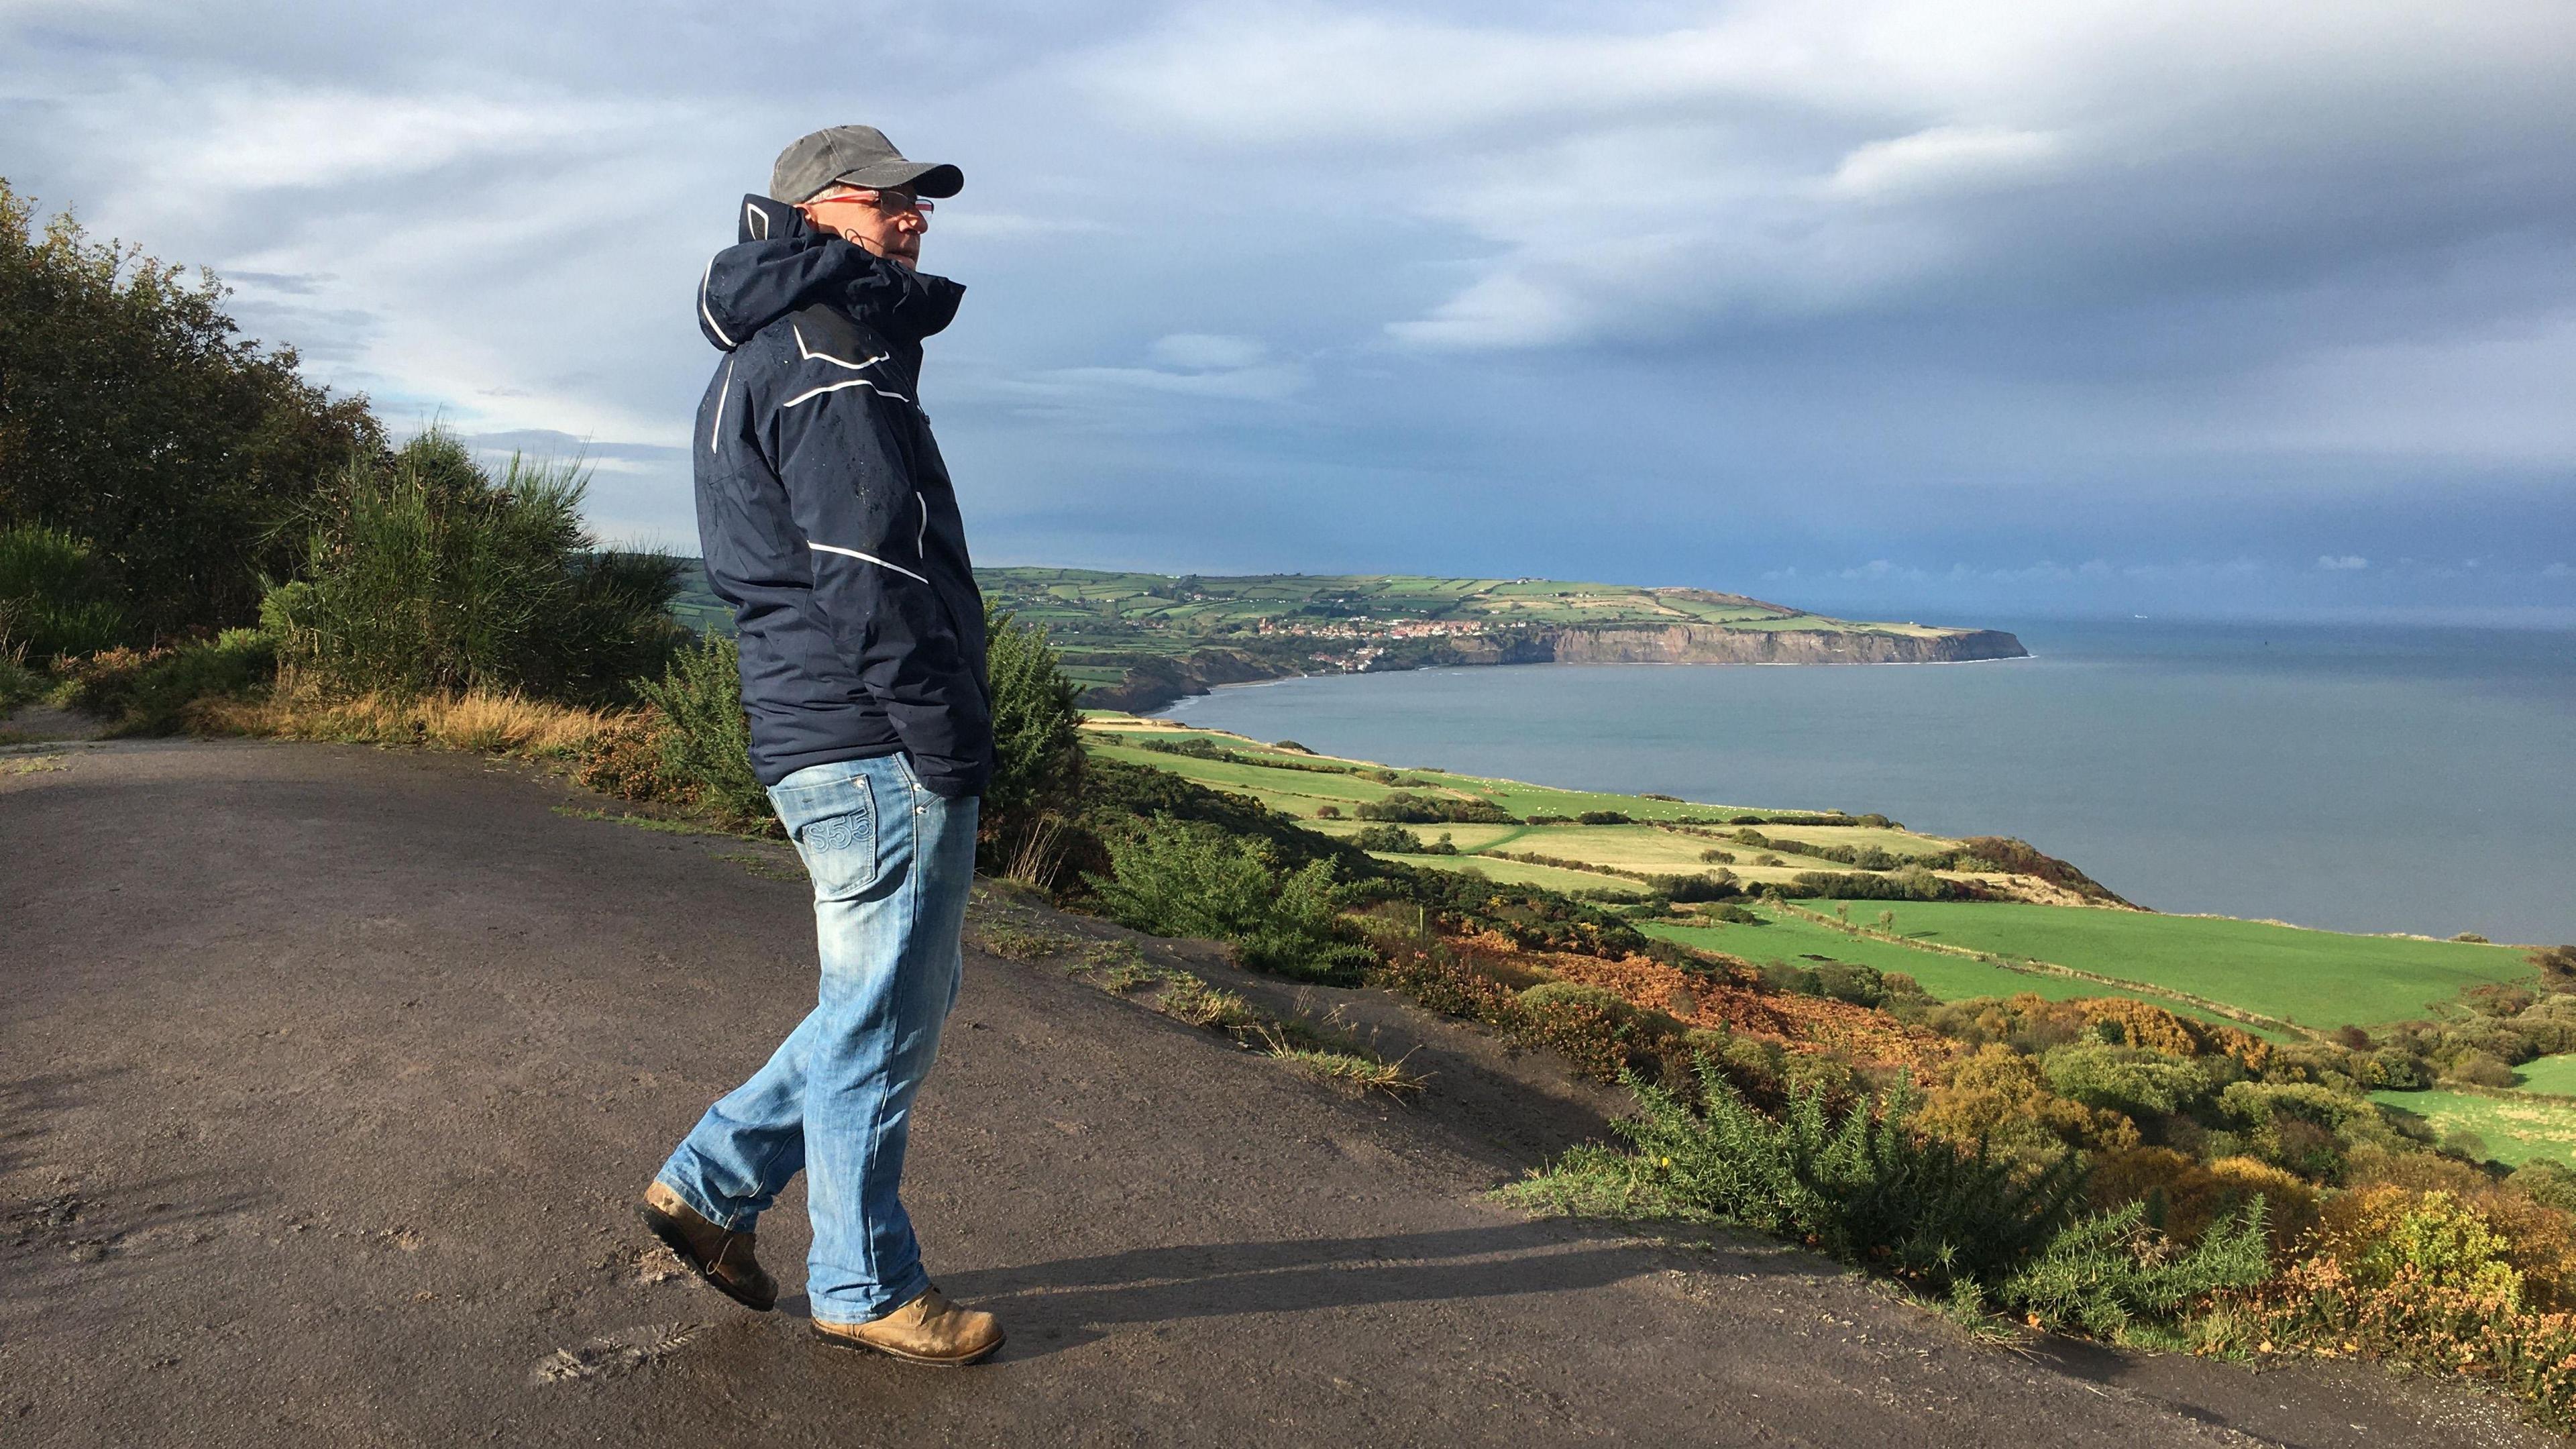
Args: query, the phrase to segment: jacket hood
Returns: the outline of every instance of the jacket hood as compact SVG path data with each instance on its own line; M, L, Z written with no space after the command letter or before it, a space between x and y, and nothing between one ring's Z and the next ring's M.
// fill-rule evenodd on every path
M838 237L815 231L793 207L765 196L746 195L738 212L738 243L715 254L702 275L697 311L702 333L719 349L732 352L779 318L818 303L845 312L896 342L915 346L952 322L965 290L961 284L890 262Z

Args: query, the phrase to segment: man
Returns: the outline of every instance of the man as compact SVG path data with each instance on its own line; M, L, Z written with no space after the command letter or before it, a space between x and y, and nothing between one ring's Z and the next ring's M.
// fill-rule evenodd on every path
M960 928L973 871L979 795L993 766L982 610L951 485L916 397L923 342L952 320L963 288L914 269L934 201L962 189L958 168L908 161L874 128L844 125L802 137L778 157L768 196L743 199L738 243L712 258L696 299L701 330L725 355L700 407L693 451L701 545L712 588L735 609L753 766L812 877L822 966L818 1004L753 1078L712 1106L659 1172L642 1209L650 1228L710 1284L757 1311L773 1306L777 1288L756 1261L754 1223L801 1167L813 1233L807 1284L814 1330L827 1341L939 1366L975 1363L1002 1344L994 1316L951 1305L927 1279L899 1192L914 1093L930 1066L960 982Z

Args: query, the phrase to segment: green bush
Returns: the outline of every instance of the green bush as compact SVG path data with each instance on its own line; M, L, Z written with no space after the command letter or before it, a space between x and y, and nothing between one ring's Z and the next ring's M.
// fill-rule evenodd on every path
M114 600L91 546L65 532L37 525L0 529L0 655L40 666L57 657L91 654L125 642L128 621Z
M2078 1043L2052 1049L2043 1056L2042 1069L2051 1091L2087 1106L2119 1112L2136 1119L2187 1112L2207 1103L2220 1087L2211 1074L2193 1061L2149 1050L2096 1043Z
M351 462L335 506L309 539L305 579L273 589L262 604L262 622L279 635L287 660L311 681L336 691L410 693L491 688L587 704L620 698L634 679L658 671L685 635L665 612L677 589L677 562L658 555L596 553L578 515L587 482L577 468L512 460L501 479L491 479L459 441L433 428L413 440L382 467L362 458Z
M659 681L637 681L636 692L661 715L664 728L658 733L657 773L665 784L735 824L750 825L769 821L773 807L750 765L748 724L741 702L738 645L731 639L709 634L696 645L675 651Z
M1628 1039L1639 1011L1614 993L1599 987L1559 980L1539 983L1517 993L1518 1021L1512 1035L1560 1052L1580 1077L1614 1083L1628 1067Z
M2000 1282L1993 1295L2003 1305L2055 1326L2075 1326L2100 1337L2113 1337L2139 1317L2159 1321L2219 1289L2252 1287L2269 1276L2266 1206L2260 1195L2210 1225L2195 1246L2177 1253L2147 1221L2147 1203L2134 1201L2111 1212L2087 1216L2055 1234L2031 1261Z
M1836 1257L1887 1267L1940 1292L1957 1283L1999 1284L2037 1255L2069 1220L2081 1187L2080 1170L2071 1156L2033 1175L1938 1139L1916 1137L1904 1123L1913 1099L1902 1084L1879 1100L1859 1099L1836 1122L1829 1119L1823 1090L1796 1091L1778 1122L1764 1116L1746 1102L1715 1061L1698 1062L1705 1112L1693 1112L1674 1094L1630 1076L1641 1112L1617 1127L1635 1146L1637 1168L1673 1201L1810 1244Z
M112 736L173 735L188 727L187 707L199 699L248 699L269 689L277 672L277 651L274 639L260 630L226 630L213 641L197 641L147 652L120 648L66 663L66 702L72 707L104 719Z
M1079 737L1080 713L1074 703L1080 688L1067 678L1043 627L1019 625L1011 614L987 605L988 674L996 766L981 801L979 854L988 873L1009 876L1042 887L1051 884L1057 866L1061 833L1079 795L1084 759Z
M1107 842L1113 866L1110 876L1088 875L1086 881L1109 916L1126 926L1156 935L1200 937L1234 942L1245 966L1282 975L1352 985L1378 958L1343 935L1331 863L1317 859L1296 870L1281 870L1266 843L1191 822L1158 820Z
M1400 825L1377 824L1364 827L1349 837L1350 843L1363 851L1398 853L1420 853L1424 844L1417 833Z
M1361 803L1353 811L1358 819L1414 824L1431 823L1521 823L1497 805L1487 800L1428 795L1409 791L1396 791L1376 801Z

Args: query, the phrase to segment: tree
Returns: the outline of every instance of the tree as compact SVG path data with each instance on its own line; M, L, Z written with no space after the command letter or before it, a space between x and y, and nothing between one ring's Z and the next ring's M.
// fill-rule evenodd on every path
M381 455L385 441L362 396L336 397L300 377L296 352L243 337L222 304L227 292L212 274L155 261L136 247L92 240L67 212L34 229L34 204L0 181L0 525L60 529L93 548L120 595L135 639L251 621L258 609L263 575L282 576L298 561L305 510L354 455Z

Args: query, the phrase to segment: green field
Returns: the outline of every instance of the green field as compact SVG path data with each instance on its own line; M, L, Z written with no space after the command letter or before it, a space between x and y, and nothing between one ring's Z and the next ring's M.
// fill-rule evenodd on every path
M2514 1167L2539 1159L2576 1167L2576 1104L2536 1100L2515 1100L2444 1091L2404 1092L2382 1091L2370 1094L2375 1103L2424 1118L2438 1133L2474 1132L2483 1141L2488 1157Z
M2544 1094L2576 1096L2576 1053L2537 1058L2517 1068L2515 1085L2518 1089Z
M1898 933L2010 957L2032 958L2158 987L2176 989L2319 1030L2423 1017L2431 1003L2452 1000L2463 987L2530 975L2523 953L2508 947L2396 937L2358 936L2235 919L1985 902L1907 902L1894 905ZM1873 920L1886 902L1850 902L1856 917Z
M2149 990L2124 991L2065 975L2020 971L1967 958L1854 935L1805 919L1755 906L1769 924L1641 922L1638 927L1647 934L1761 963L1810 964L1817 957L1907 974L1938 1000L1955 1001L2033 993L2051 1001L2104 996L2128 996L2194 1019L2232 1027L2274 1040L2288 1040L2282 1033L2244 1023ZM1869 903L1882 910L1887 903Z
M1347 812L1355 804L1379 800L1398 791L1488 799L1512 815L1550 814L1573 817L1588 811L1618 811L1638 820L1695 818L1746 812L1768 815L1793 812L1773 808L1647 799L1633 795L1570 790L1433 770L1398 769L1399 783L1390 784L1353 774L1294 769L1298 762L1349 764L1376 770L1374 763L1298 754L1218 732L1169 728L1139 721L1125 727L1114 717L1095 720L1086 737L1092 749L1110 758L1161 768L1211 787L1253 794L1305 818L1319 805L1333 804ZM1892 853L1918 854L1947 849L1956 842L1897 831L1854 826L1765 825L1756 828L1772 838L1878 844ZM1698 852L1713 846L1750 854L1729 841L1682 836L1646 827L1513 827L1530 830L1578 831L1601 839L1653 837L1673 843L1657 859L1678 858L1699 870ZM1197 738L1238 753L1281 762L1278 767L1199 758L1149 750L1124 742L1130 739L1177 742ZM1511 844L1500 848L1560 853L1535 844ZM1843 868L1812 859L1804 868Z

